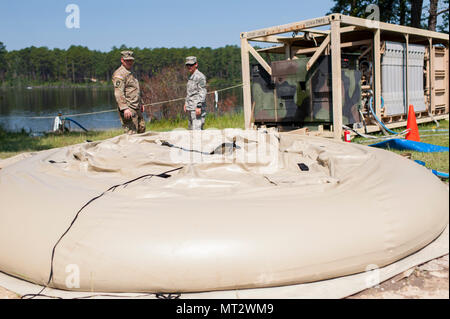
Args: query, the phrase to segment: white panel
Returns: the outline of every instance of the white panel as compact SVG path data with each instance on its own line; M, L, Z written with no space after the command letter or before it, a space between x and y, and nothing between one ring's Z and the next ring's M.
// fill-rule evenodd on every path
M408 106L406 102L406 89L405 43L392 42L386 41L385 50L381 63L382 79L382 96L384 101L385 115L393 115L406 114L408 110ZM408 44L408 86L409 104L413 104L416 112L422 111L426 110L423 85L423 71L425 46L420 45Z
M413 44L408 44L408 82L409 104L413 104L415 112L427 111L426 110L423 82L424 76L424 64L425 46Z

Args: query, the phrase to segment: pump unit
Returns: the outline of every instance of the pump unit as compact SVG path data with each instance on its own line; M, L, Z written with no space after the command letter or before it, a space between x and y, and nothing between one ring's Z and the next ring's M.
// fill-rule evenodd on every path
M329 54L320 57L311 69L307 71L306 66L309 58L305 56L290 60L275 61L271 64L272 76L259 64L252 65L251 79L252 83L252 98L254 102L254 119L255 123L273 124L277 123L303 125L311 123L320 124L330 124L332 120L331 60ZM358 68L357 55L343 55L341 60L342 68L341 72L343 87L342 97L343 107L343 124L350 124L361 121L358 111L361 103L361 73Z

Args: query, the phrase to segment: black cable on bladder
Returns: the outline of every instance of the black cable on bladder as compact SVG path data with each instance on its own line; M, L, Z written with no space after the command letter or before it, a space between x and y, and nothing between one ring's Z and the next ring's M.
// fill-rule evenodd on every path
M49 278L46 285L36 294L27 294L22 296L21 299L31 299L37 296L42 296L49 297L51 296L42 295L42 292L49 286L51 281L53 277L53 264L55 253L56 248L60 242L69 231L74 224L78 217L85 207L86 207L94 201L111 191L113 191L118 187L122 186L126 186L129 184L141 179L149 177L154 177L154 176L162 178L166 178L170 177L169 173L182 169L184 167L178 167L178 168L166 171L162 173L158 174L146 174L121 184L115 185L111 187L107 190L101 194L95 197L90 200L84 205L81 208L77 213L67 229L65 231L60 237L54 246L53 246L51 258L51 266L50 271ZM24 298L29 297L31 298Z
M157 299L179 299L181 295L182 294L176 293L170 293L166 294L160 293L156 293L155 295Z

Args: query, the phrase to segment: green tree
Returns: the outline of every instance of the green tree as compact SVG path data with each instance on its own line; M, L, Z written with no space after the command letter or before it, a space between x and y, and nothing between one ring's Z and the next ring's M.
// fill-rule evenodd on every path
M423 5L423 0L411 0L411 26L413 27L420 28L421 26L421 21Z
M407 0L399 0L399 2L397 8L398 15L399 21L398 19L398 24L403 25L407 25L409 21L410 12L410 8L409 3Z
M92 78L102 81L109 82L113 73L120 65L120 51L130 49L134 51L135 61L134 69L140 79L156 76L164 69L171 67L184 67L185 56L193 55L197 56L201 70L211 82L221 87L241 81L240 47L234 46L229 46L213 49L208 47L198 48L194 47L188 48L130 48L126 46L114 47L108 52L95 51L82 46L71 46L68 50L56 49L51 50L46 47L33 47L8 52L1 42L0 51L0 79L5 80L14 85L24 85L57 82L64 82L81 83L88 82Z
M336 13L340 13L346 15L358 17L364 17L365 15L365 8L372 2L363 0L364 1L352 0L335 0L335 4L331 9L331 11L327 14Z
M442 23L436 27L439 32L444 32L448 34L449 32L449 0L444 0L440 2L444 5L443 6L442 8L438 8L437 16L442 15Z
M342 13L342 14L354 16L362 18L365 18L371 13L366 11L367 6L371 4L376 4L380 9L380 21L389 23L405 25L410 25L411 21L411 8L412 2L416 2L421 0L378 0L374 1L368 0L334 0L335 4L331 9L329 13ZM421 13L421 6L418 6L418 3L415 3L414 8L416 14ZM420 21L420 14L419 19Z
M44 82L51 81L54 75L54 63L52 51L49 51L47 47L43 47L35 48L37 47L32 47L30 52L29 59L32 70L33 80L36 81L40 81Z
M428 23L428 30L436 31L437 16L438 0L430 0L429 12Z
M88 81L94 75L95 71L93 52L86 47L80 46L71 46L67 51L67 55L68 67L70 74L73 83L80 83Z
M5 76L6 68L6 56L7 52L6 47L1 41L0 44L0 78L3 82Z

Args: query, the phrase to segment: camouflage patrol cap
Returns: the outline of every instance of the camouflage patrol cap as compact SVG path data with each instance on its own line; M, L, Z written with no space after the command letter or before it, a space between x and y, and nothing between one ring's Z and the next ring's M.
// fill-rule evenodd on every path
M197 62L197 58L194 56L188 56L190 57L186 57L186 61L185 63L186 65L191 64L196 64Z
M121 51L121 55L124 60L134 60L133 53L133 51L125 50L127 51Z

